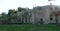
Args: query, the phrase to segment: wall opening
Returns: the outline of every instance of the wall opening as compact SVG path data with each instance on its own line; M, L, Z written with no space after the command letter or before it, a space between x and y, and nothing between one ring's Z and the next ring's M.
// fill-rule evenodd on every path
M51 18L50 16L50 20L53 20L52 16Z
M43 24L43 18L40 18L40 24Z

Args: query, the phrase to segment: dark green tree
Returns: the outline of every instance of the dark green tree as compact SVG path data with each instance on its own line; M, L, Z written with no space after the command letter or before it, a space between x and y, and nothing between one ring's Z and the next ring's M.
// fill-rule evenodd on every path
M8 17L9 16L16 11L14 10L16 9L9 9L8 13Z
M24 8L18 7L18 11L22 11L26 9Z

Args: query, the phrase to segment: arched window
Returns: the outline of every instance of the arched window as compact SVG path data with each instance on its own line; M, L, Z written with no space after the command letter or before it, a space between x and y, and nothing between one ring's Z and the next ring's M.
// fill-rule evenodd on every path
M51 18L50 16L50 20L53 20L52 16Z
M40 22L41 20L40 24L43 24L43 18L40 18Z

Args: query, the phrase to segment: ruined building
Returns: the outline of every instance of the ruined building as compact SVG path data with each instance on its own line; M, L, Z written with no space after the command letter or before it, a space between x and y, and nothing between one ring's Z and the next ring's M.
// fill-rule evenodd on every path
M42 6L34 7L32 13L32 17L31 22L34 24L43 24L56 23L60 23L60 9L59 8L55 6L51 6L47 5L48 6Z
M11 18L8 22L13 23L29 23L32 24L30 23L35 24L45 24L54 23L59 24L60 22L60 8L56 7L58 6L52 6L54 5L50 6L52 5L47 5L45 6L41 6L33 7L33 9L29 10L31 9L26 9L20 12L19 11L14 14L11 14ZM5 21L2 19L0 19L0 23L4 23L3 22L5 23L6 22L7 24L7 21Z

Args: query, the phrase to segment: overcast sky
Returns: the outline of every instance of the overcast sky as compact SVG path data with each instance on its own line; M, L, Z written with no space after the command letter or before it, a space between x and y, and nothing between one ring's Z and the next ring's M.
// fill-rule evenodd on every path
M48 0L0 0L0 13L5 12L7 13L9 9L17 9L19 7L23 7L32 8L36 6L40 6L49 5L49 4ZM54 0L56 1L52 1L53 5L60 5L60 0Z

